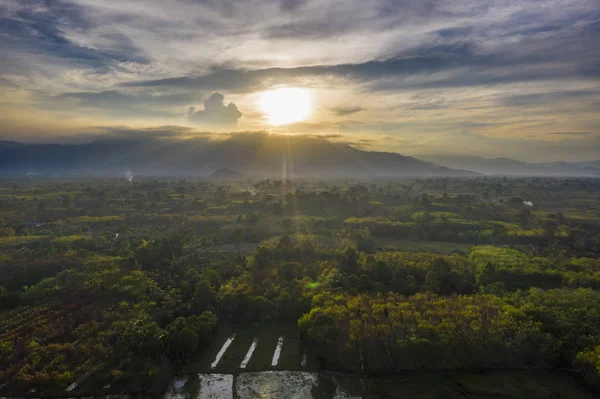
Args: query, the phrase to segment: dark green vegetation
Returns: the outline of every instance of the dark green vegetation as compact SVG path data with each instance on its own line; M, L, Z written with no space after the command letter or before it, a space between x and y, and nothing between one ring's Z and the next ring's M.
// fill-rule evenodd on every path
M230 330L258 328L265 324L297 324L301 334L284 347L279 369L299 368L299 346L313 353L307 369L382 375L420 371L473 370L453 379L452 390L458 387L484 397L502 385L497 374L481 377L481 370L543 367L572 369L597 390L600 377L600 181L593 179L478 179L424 179L362 184L276 181L231 181L222 184L198 180L80 180L18 179L0 181L0 384L6 392L60 392L76 381L79 389L92 391L108 384L114 392L161 392L175 373L203 369ZM268 330L247 369L258 370L270 361L278 332ZM255 334L240 334L222 359L221 369L239 363ZM523 382L540 396L552 384Z

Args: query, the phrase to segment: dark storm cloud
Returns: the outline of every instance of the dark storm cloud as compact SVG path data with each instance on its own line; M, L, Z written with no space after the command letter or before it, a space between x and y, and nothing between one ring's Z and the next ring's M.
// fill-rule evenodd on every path
M213 93L204 103L204 109L196 111L194 107L190 107L188 111L188 121L195 124L213 126L235 126L242 115L235 104L230 103L226 106L224 103L224 96L219 93Z

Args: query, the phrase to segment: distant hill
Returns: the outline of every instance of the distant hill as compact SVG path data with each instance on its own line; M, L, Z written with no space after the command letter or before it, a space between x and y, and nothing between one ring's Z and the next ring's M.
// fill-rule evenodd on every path
M576 162L529 163L506 158L487 158L472 156L436 155L423 155L418 158L452 168L467 169L478 173L490 175L524 176L600 176L600 161Z
M108 175L122 174L129 169L136 174L157 175L194 175L209 176L213 171L227 168L231 170L243 171L245 175L315 177L344 178L444 176L475 176L473 172L445 167L396 153L362 151L346 144L334 143L323 138L305 135L281 135L261 133L233 134L224 139L202 137L187 139L164 138L118 139L106 139L78 145L36 144L26 144L14 142L0 142L0 174L20 174L34 173L55 174Z

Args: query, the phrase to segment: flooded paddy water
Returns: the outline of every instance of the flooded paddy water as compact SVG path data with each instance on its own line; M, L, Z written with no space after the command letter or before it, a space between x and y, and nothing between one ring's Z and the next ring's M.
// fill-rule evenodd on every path
M519 398L561 398L590 399L596 396L578 384L570 375L546 370L528 371L494 371L479 373L453 372L439 373L413 372L387 377L368 377L325 372L320 369L316 353L302 345L295 325L263 325L227 326L222 327L212 345L200 356L189 363L183 370L187 383L178 391L171 390L163 399L263 399L280 398L293 399L414 398Z
M536 399L549 398L590 399L598 397L565 374L556 374L552 371L537 370L532 372L526 371L497 371L482 373L457 373L421 374L381 377L340 376L324 373L301 371L278 371L244 372L233 374L200 374L179 392L168 392L162 399L270 399L274 398L297 399L374 399L411 398L420 399L447 398L504 399L509 398Z

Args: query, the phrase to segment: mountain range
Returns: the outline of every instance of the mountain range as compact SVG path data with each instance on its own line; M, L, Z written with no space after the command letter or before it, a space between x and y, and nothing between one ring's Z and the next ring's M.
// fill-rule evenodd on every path
M0 142L0 174L22 175L27 174L42 174L111 175L121 175L127 171L143 175L189 175L208 176L216 170L228 168L248 176L299 177L349 178L394 177L476 176L474 172L444 167L432 163L396 153L363 151L346 144L332 142L324 138L305 135L282 135L262 133L228 135L224 138L204 136L184 139L169 137L129 138L114 138L102 139L84 144L29 144L7 141Z
M518 176L589 176L591 177L600 176L600 161L576 162L529 163L507 158L487 158L472 156L440 155L422 155L418 158L451 168L465 169L482 174L489 175Z
M286 177L361 178L425 177L494 175L517 176L600 176L600 161L578 162L528 163L506 158L491 159L472 156L424 155L416 158L395 153L360 150L344 143L337 143L318 136L302 135L284 135L261 133L243 133L220 136L197 136L193 138L155 137L116 137L99 139L85 144L29 144L10 141L0 141L0 175L43 174L109 176L122 175L126 172L154 176L185 175L209 176L217 170L230 171L228 178L237 171L245 176Z

